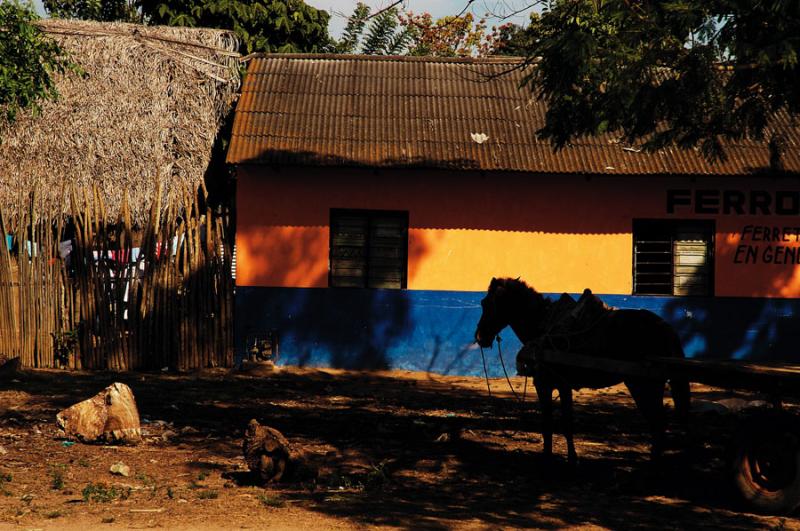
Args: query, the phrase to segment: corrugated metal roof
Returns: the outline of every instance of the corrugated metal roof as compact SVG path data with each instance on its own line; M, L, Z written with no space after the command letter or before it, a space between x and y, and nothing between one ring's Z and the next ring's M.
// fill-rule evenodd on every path
M536 138L536 131L544 125L545 107L525 88L519 89L524 73L514 58L462 59L362 56L269 54L254 57L250 63L236 111L228 163L247 163L318 165L363 165L375 167L418 167L536 172L540 173L734 175L752 173L769 167L769 152L766 145L748 141L726 144L728 160L714 165L706 161L699 152L669 148L656 153L642 153L617 142L610 135L580 139L560 151L554 151L549 143ZM785 170L800 173L800 133L787 116L781 116L787 135L787 147L783 160ZM481 144L474 141L471 134L484 134L489 138Z

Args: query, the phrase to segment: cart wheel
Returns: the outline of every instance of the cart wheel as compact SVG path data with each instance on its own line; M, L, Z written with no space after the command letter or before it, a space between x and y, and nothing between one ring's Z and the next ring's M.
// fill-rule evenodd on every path
M736 446L733 456L733 478L736 489L742 498L756 510L774 514L783 514L791 512L800 505L800 430L783 415L770 414L751 419L743 424L736 441Z

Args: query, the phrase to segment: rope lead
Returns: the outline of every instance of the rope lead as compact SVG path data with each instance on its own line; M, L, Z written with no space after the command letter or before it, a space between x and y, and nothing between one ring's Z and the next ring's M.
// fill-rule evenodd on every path
M498 354L503 371L508 384L511 391L515 399L520 403L520 399L519 397L514 389L505 366L501 346L501 339L499 335L497 337Z
M489 396L491 397L492 395L489 381L487 368L486 361L484 353L483 348L482 346L479 346L482 358L483 364L483 368Z

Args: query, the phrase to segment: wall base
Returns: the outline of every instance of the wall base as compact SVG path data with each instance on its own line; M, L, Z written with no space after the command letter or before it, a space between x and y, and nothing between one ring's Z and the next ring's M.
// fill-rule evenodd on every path
M366 370L399 369L459 375L483 375L480 352L472 338L481 313L480 302L485 292L431 291L328 288L279 288L238 286L236 290L236 360L241 360L250 341L273 330L278 331L281 364ZM644 308L659 314L674 326L681 337L687 356L704 359L745 359L749 361L800 361L800 330L793 318L800 312L800 299L740 298L688 298L606 295L599 294L608 305L623 308ZM515 375L515 356L521 345L509 328L501 333L506 367ZM501 376L502 370L495 350L486 352L490 375Z

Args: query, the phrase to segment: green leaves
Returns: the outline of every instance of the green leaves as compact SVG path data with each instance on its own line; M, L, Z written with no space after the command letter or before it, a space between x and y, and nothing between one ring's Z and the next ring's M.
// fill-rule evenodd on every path
M150 23L157 24L220 28L234 31L242 40L242 53L265 52L324 52L330 45L331 41L327 31L329 16L327 12L312 7L299 0L138 0L137 4L141 9L142 16Z
M402 53L402 44L405 38L401 35L405 32L402 29L398 35L399 22L398 17L398 12L396 8L391 8L380 13L373 18L361 47L361 53L369 55L388 55Z
M41 101L56 98L58 94L52 78L53 74L76 68L64 54L57 44L41 32L35 23L38 18L31 8L14 2L0 2L0 82L0 122L12 123L20 111L29 110L37 114L41 108Z
M335 46L336 53L343 53L350 54L355 52L365 28L367 19L370 13L370 9L366 4L359 2L354 10L353 14L349 17L341 38Z
M485 20L476 21L471 13L434 19L429 13L415 14L411 12L402 13L395 7L380 11L370 17L370 8L359 2L349 18L341 39L332 47L336 53L359 53L369 55L402 55L460 57L488 55L496 53L503 47L499 39L509 39L511 35L511 24L494 29L492 34L487 34Z
M406 52L410 39L409 29L400 26L402 22L398 9L394 7L380 12L370 18L371 9L359 1L348 20L341 39L333 45L332 50L337 53L359 53L369 55L400 55Z
M800 75L797 58L800 47L800 2L787 0L759 3L742 0L660 0L648 1L612 0L556 0L540 15L535 15L526 31L525 54L537 64L525 81L532 91L548 103L547 124L537 133L561 148L577 137L608 132L617 134L623 142L638 143L651 150L673 145L699 149L708 160L725 159L723 140L749 138L766 142L772 133L771 117L780 110L796 116L800 108Z
M51 16L61 18L75 18L87 20L139 22L141 19L137 9L135 0L43 0L43 5Z
M124 21L187 27L205 27L227 29L236 32L242 41L242 53L263 52L316 52L325 51L332 43L327 31L329 15L306 4L301 0L79 0L44 0L44 5L50 14L58 17L87 19L103 21Z

